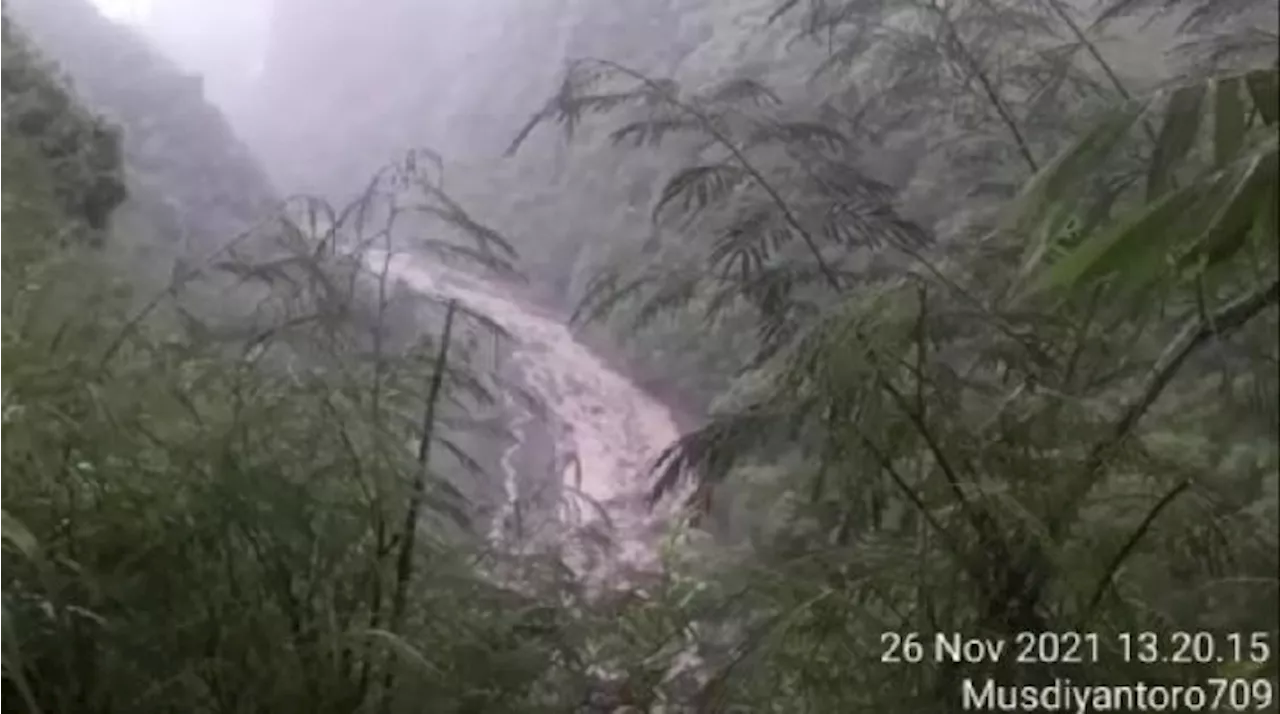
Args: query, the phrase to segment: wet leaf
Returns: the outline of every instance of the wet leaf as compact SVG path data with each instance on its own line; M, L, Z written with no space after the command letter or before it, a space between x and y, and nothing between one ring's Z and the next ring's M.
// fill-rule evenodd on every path
M392 652L425 670L437 674L443 674L439 667L432 663L416 648L411 645L404 639L391 632L381 629L367 629L353 634L354 637L361 637L380 642L386 644Z
M1275 124L1280 110L1280 89L1278 83L1280 72L1274 69L1256 70L1245 75L1245 81L1255 107L1265 124L1270 125Z
M1245 108L1240 94L1241 84L1239 78L1225 78L1214 83L1214 153L1216 166L1224 166L1234 158L1242 146L1245 130Z
M29 558L34 557L38 550L38 542L25 525L5 511L0 511L0 535L5 543L11 546L20 553Z
M1269 199L1277 182L1277 152L1274 143L1270 150L1253 158L1238 171L1228 176L1228 191L1201 237L1193 248L1179 262L1185 267L1204 259L1206 267L1229 259L1242 247L1264 201Z
M1142 105L1135 103L1123 108L1097 124L1094 128L1065 150L1033 177L1020 197L1013 203L1005 228L1024 227L1038 223L1042 217L1057 210L1056 204L1067 199L1072 189L1085 183L1085 179L1094 172L1127 135L1142 113Z
M1147 187L1148 200L1153 199L1161 195L1173 185L1173 172L1194 145L1200 127L1202 107L1206 91L1205 84L1197 84L1180 88L1172 94L1168 103L1149 169Z
M1109 230L1095 234L1049 269L1029 292L1033 294L1052 288L1073 286L1134 265L1135 261L1168 244L1177 232L1177 223L1186 214L1187 200L1192 194L1187 188L1169 193L1145 206L1126 221Z
M664 187L661 195L652 212L655 220L659 218L666 207L675 199L682 198L685 210L697 211L722 198L745 179L747 173L740 168L727 164L716 164L690 167L679 172L669 180Z

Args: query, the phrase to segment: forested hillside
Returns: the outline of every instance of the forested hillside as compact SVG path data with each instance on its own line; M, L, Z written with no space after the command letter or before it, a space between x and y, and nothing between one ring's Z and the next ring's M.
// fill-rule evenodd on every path
M59 72L91 108L119 128L129 197L114 217L118 234L110 257L136 273L139 266L161 266L162 277L167 279L169 265L179 255L207 253L220 241L247 229L275 206L275 192L256 162L220 114L204 97L201 77L182 72L133 31L100 17L88 0L12 0L5 7L46 53L58 59Z
M1280 682L1280 182L1280 33L1274 4L1247 0L810 0L489 3L279 2L258 120L243 129L263 172L193 85L132 36L72 0L58 0L61 17L16 0L4 36L4 693L6 710L38 712L804 712L951 712L974 709L1027 711L1138 711L1273 711ZM570 561L583 547L520 549L533 506L512 496L503 539L489 535L517 394L501 364L504 329L455 299L415 294L369 251L402 248L568 314L577 334L681 411L685 430L646 474L651 504L685 503L664 534L661 568L594 589ZM947 659L952 636L1002 647L1002 657ZM264 175L320 198L276 207ZM1137 685L1169 695L1165 705L1134 698ZM1072 699L1060 709L1032 696L1052 690Z

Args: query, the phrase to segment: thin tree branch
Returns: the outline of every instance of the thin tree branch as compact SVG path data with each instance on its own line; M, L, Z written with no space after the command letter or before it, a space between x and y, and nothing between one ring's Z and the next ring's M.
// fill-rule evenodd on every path
M981 573L970 560L958 543L956 538L941 524L919 496L893 464L890 458L855 424L854 428L863 445L908 500L912 503L928 525L941 539L944 545L957 559L962 567L976 580Z
M1191 485L1188 480L1183 480L1161 498L1154 506L1109 563L1095 589L1094 593L1085 609L1083 624L1086 623L1101 601L1119 568L1142 539L1161 512Z
M1063 507L1049 525L1050 537L1056 539L1073 517L1082 499L1091 490L1108 458L1130 436L1137 424L1161 395L1189 357L1213 339L1222 337L1242 327L1280 298L1280 281L1273 280L1269 285L1260 287L1230 302L1215 313L1189 323L1166 349L1150 372L1143 389L1127 406L1106 437L1092 448L1085 461L1082 473L1072 486Z
M1091 56L1121 97L1127 102L1132 101L1133 97L1127 88L1093 41L1089 39L1082 27L1071 17L1070 12L1063 4L1062 0L1046 0L1047 3ZM1157 135L1149 120L1143 118L1142 125L1145 133L1152 142L1157 141Z
M1019 152L1033 173L1039 170L1038 163L1014 116L982 66L964 43L945 9L933 2L924 6L939 19L946 32L948 43L952 46L967 69L980 84L986 97L1010 132Z
M830 287L837 292L841 292L841 284L837 275L822 255L815 239L794 214L785 200L748 159L732 139L725 135L706 114L676 97L664 87L645 75L614 62L597 58L587 58L639 81L662 96L665 101L698 120L709 134L730 153L740 165L767 194L780 211L787 224L798 233L817 263L819 270Z
M418 470L402 528L403 538L396 566L396 580L388 626L389 631L395 635L403 619L409 586L413 573L412 566L417 534L417 526L425 496L427 470L435 425L436 410L443 384L455 315L458 305L457 300L449 300L442 335L430 383L417 455ZM385 714L390 711L392 700L390 691L394 680L394 670L389 667L385 677L381 711Z

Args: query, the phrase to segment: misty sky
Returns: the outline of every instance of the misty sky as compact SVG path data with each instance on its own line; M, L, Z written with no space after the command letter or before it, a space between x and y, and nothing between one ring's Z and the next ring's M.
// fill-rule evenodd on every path
M137 28L183 70L203 76L206 98L233 115L238 107L251 100L253 84L265 55L266 34L272 0L91 0L108 17Z
M92 0L102 10L104 14L113 19L135 23L144 20L149 12L152 4L151 0Z

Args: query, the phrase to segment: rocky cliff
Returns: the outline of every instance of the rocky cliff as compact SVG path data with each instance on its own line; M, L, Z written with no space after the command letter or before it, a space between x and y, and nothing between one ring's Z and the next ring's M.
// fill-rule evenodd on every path
M235 135L222 113L205 99L201 76L184 72L136 32L105 18L86 0L12 0L6 3L6 11L60 69L87 107L121 129L130 201L121 212L123 221L142 213L145 219L132 222L135 228L153 233L149 238L193 247L235 235L264 214L276 201L274 190L245 145Z

